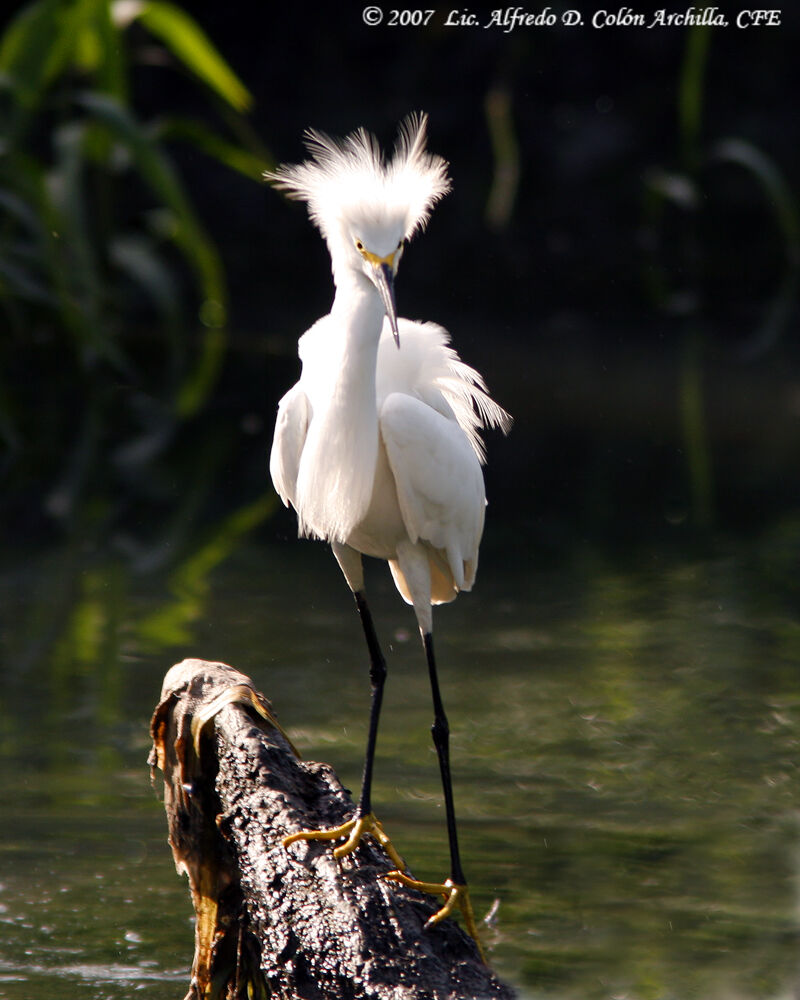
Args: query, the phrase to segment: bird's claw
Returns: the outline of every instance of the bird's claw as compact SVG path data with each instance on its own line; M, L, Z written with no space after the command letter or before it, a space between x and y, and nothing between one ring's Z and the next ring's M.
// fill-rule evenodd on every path
M443 906L426 921L425 928L429 929L451 915L456 907L461 911L468 932L475 942L482 961L486 964L486 961L477 928L467 884L459 884L448 878L444 883L431 883L415 880L399 869L385 874L384 879L395 881L405 886L433 895L442 895L445 901Z
M365 833L371 835L377 842L398 869L406 870L405 863L394 847L389 837L385 832L382 825L373 812L354 818L337 827L324 830L304 830L283 838L283 846L287 847L300 840L335 840L346 837L346 841L334 849L333 855L338 860L355 851Z

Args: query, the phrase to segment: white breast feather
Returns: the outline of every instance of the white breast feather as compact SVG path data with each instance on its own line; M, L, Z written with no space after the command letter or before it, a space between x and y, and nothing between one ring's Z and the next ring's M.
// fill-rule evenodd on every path
M299 341L299 352L303 365L300 385L307 397L314 417L309 424L298 469L294 506L298 516L299 534L344 543L366 513L372 494L378 445L376 413L371 421L358 415L364 412L350 393L334 383L334 374L347 370L347 364L341 355L345 342L334 327L335 319L330 314L315 323ZM376 403L372 397L363 403L373 409Z

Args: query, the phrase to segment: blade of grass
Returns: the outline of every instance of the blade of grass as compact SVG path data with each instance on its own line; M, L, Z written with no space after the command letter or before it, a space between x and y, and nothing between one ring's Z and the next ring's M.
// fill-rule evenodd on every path
M53 142L56 152L56 162L48 177L48 188L54 206L62 222L61 242L68 269L68 291L80 317L80 332L85 362L87 351L100 355L107 353L109 341L101 327L101 309L102 285L97 258L89 233L88 212L85 195L84 158L83 151L86 138L86 124L75 120L59 127L54 133Z
M58 0L39 0L24 7L7 27L0 41L0 71L10 79L19 106L29 113L40 102L47 87L63 69L74 51L74 23L76 16L75 6L67 7Z
M185 559L170 576L170 587L174 597L159 610L143 619L136 626L137 636L151 648L158 649L193 641L192 627L202 614L210 585L209 581L210 573L235 550L245 536L273 514L277 506L275 494L269 491L251 503L233 512L214 530L210 537Z
M146 234L134 232L114 236L108 246L109 258L116 268L142 291L154 307L159 318L159 329L163 330L170 347L170 361L166 375L174 380L179 377L180 364L183 354L180 333L180 297L176 283L163 257L158 251L155 241Z
M678 99L678 124L684 167L690 172L694 172L700 163L700 136L702 125L704 90L704 82L711 32L709 26L693 26L688 33L686 48L680 75Z
M761 150L748 141L736 137L719 141L711 150L711 161L741 167L754 179L761 189L783 239L786 264L783 276L775 293L766 306L764 317L753 335L749 337L739 352L744 359L756 357L770 347L781 337L790 319L797 292L800 275L800 219L792 189L774 161Z
M507 87L498 85L489 91L484 102L484 109L491 140L494 159L494 174L485 212L487 222L490 227L499 231L507 227L512 215L519 182L520 166L519 148L514 125L511 102L511 93Z
M729 138L716 143L711 151L711 157L718 161L739 165L746 170L755 178L762 188L784 238L787 256L791 264L796 267L800 264L800 221L794 196L791 188L773 160L751 143L743 139Z
M150 0L133 7L129 5L126 9L128 16L132 14L146 30L158 38L178 60L204 84L240 113L247 110L253 105L253 97L198 24L189 14L172 4L158 0Z
M128 151L140 174L160 203L169 210L170 227L165 234L172 240L195 271L203 300L200 309L200 316L204 326L200 356L194 368L184 379L178 390L175 403L177 412L184 417L193 414L204 402L218 374L226 343L227 293L222 265L217 250L198 219L168 158L142 127L121 105L104 95L90 93L80 96L79 103L107 126Z
M200 122L186 119L171 118L161 120L158 124L156 134L160 139L185 141L220 163L257 182L261 182L264 172L273 168L272 161L227 140Z

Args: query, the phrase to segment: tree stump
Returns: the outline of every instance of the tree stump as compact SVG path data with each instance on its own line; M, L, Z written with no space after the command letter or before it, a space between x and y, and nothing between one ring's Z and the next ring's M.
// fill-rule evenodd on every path
M152 722L151 768L162 769L170 842L178 871L187 873L196 914L195 953L187 1000L275 998L286 1000L510 1000L515 995L482 962L474 942L454 921L446 920L426 931L423 924L440 907L437 899L380 877L393 867L375 842L367 837L353 853L338 862L326 842L302 841L284 848L283 838L302 829L337 826L351 817L356 806L329 766L301 761L273 715L271 707L246 675L225 664L189 659L169 669Z

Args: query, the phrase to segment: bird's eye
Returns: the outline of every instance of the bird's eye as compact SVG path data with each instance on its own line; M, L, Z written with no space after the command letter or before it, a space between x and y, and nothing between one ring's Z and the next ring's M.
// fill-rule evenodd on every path
M364 249L363 243L359 240L356 240L355 243L356 249L361 253Z

